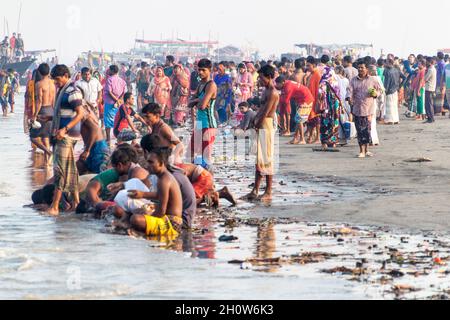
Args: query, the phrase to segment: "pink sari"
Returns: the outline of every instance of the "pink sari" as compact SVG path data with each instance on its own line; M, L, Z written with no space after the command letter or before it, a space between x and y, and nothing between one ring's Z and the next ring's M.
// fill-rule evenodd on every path
M241 93L239 101L239 103L244 102L245 102L252 97L254 85L252 76L248 71L243 74L238 73L237 82L241 84L239 87Z
M157 74L158 69L161 69L163 72L163 76L159 77L156 75L152 81L152 90L155 101L157 103L164 109L163 114L166 120L170 119L171 111L171 102L170 95L172 88L172 86L169 78L164 75L164 71L162 67L157 67L155 74Z
M243 120L244 116L239 110L238 105L243 102L246 102L252 97L253 93L254 84L252 75L247 71L243 74L238 74L236 81L239 85L238 88L240 92L236 97L236 106L235 111L233 115L233 120L239 123Z
M173 119L176 124L183 124L186 118L188 110L187 108L190 91L189 88L189 77L184 70L183 66L179 66L181 71L179 75L173 75L173 79L172 83L173 85L173 89L171 95L172 100L172 104L174 111L174 119Z

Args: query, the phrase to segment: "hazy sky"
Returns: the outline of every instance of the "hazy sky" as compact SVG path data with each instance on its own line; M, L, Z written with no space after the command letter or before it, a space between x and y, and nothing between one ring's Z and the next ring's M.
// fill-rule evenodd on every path
M443 33L449 30L448 13L450 9L449 0L405 0L401 1L393 0L341 0L300 1L288 0L266 1L231 0L223 1L201 0L169 0L165 1L141 0L114 1L96 0L2 0L0 14L4 15L0 32L5 34L4 17L8 20L10 34L17 29L20 3L22 7L20 30L24 38L27 50L56 49L61 62L72 63L80 52L89 50L126 51L133 47L136 34L141 38L143 31L146 39L157 40L170 38L174 35L187 40L207 40L209 36L220 41L221 46L233 44L239 46L249 45L258 48L264 56L286 52L293 52L295 43L329 44L334 43L373 43L375 47L374 55L378 56L382 47L385 51L404 56L411 52L429 54L435 53L436 49L450 47L450 39Z

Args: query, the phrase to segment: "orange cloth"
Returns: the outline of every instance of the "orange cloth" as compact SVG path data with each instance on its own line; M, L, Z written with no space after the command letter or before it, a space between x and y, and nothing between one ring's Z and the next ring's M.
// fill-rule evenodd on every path
M197 199L203 199L205 195L209 194L210 192L214 191L214 182L211 173L206 170L204 170L202 174L198 177L196 181L192 183L194 188L195 194Z
M306 79L305 83L308 88L313 96L314 100L314 102L312 110L309 119L310 120L320 116L321 115L316 113L315 108L317 104L318 99L319 85L322 77L319 70L316 68L312 74L308 77Z
M26 88L25 100L24 109L23 128L25 134L29 134L30 128L29 121L33 118L36 107L35 86L35 79L34 81L33 79L28 81Z
M25 101L25 112L26 116L30 119L33 117L35 110L35 82L34 80L30 80L27 84L26 90Z

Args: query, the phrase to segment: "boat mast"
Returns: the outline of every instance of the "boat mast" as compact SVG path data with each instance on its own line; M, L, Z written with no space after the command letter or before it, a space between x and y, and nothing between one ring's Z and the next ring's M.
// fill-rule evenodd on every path
M20 3L20 6L18 19L17 30L16 32L19 33L20 27L21 17L22 7L22 3Z

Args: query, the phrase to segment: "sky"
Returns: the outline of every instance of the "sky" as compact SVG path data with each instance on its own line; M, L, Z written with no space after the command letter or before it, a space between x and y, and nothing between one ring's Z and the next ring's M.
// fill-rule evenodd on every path
M124 52L134 47L134 39L143 37L148 40L168 39L173 37L188 40L219 40L221 46L231 45L257 47L264 58L274 54L295 52L295 43L333 44L365 43L374 45L374 56L379 56L381 50L404 57L411 53L436 54L436 50L450 47L450 39L438 32L448 32L447 14L450 9L450 1L442 0L376 0L328 0L312 1L278 0L274 1L238 0L215 1L209 0L171 0L167 1L141 0L116 1L112 0L11 0L2 2L0 13L2 21L0 33L19 31L25 41L26 50L56 49L60 62L69 64L73 63L79 53L90 50ZM18 14L22 3L20 23Z

